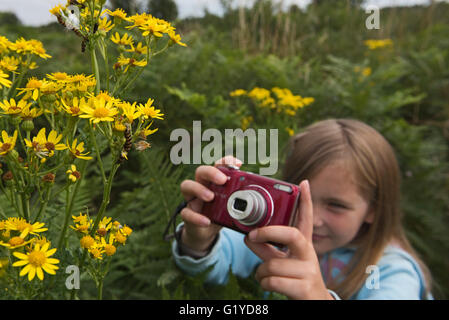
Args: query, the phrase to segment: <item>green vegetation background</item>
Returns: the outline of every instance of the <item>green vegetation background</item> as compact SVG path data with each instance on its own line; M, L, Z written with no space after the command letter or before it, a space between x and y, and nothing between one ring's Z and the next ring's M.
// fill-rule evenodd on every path
M253 8L238 11L228 8L222 18L207 13L203 18L180 20L174 22L188 48L174 48L166 54L156 58L129 94L129 100L145 102L148 97L155 98L155 104L167 115L157 134L152 137L152 149L141 154L133 150L117 176L108 213L135 229L128 243L117 254L105 283L104 298L117 299L247 299L260 298L262 293L254 279L240 279L231 275L227 286L205 286L204 275L188 277L177 269L171 256L170 243L162 241L162 234L172 212L181 200L178 183L193 176L196 165L173 166L169 159L171 129L182 128L192 131L192 120L202 120L202 128L239 128L244 116L252 115L255 120L250 126L256 128L278 127L280 131L280 165L283 160L282 148L288 140L287 127L298 130L315 121L332 117L350 117L365 121L383 133L395 148L402 169L404 224L412 243L429 266L434 278L436 298L449 298L449 167L449 4L435 3L428 7L394 8L381 10L380 30L367 30L365 26L366 13L349 1L317 1L304 12L295 7L282 14L270 1L257 1ZM52 59L40 63L40 67L29 75L41 78L52 71L90 74L89 58L81 52L79 39L56 23L37 28L23 26L9 14L0 14L0 33L13 41L19 36L41 40ZM293 93L316 98L315 102L293 117L283 118L272 115L261 116L248 101L234 100L228 93L239 88L250 90L256 86L269 89L276 86L290 89ZM75 211L82 210L84 205L94 206L101 192L94 174L85 178ZM364 40L390 38L395 42L393 48L370 51L364 44ZM82 279L80 297L86 299L95 298L95 285L87 279ZM364 77L357 70L370 67L372 73ZM58 208L54 207L52 213L58 216ZM242 169L256 170L254 165Z

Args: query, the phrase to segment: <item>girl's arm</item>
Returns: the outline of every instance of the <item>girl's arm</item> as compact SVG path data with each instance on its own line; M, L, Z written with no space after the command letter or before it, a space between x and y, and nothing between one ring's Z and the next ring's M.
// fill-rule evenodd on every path
M208 254L202 258L196 259L189 256L180 254L178 245L175 240L172 245L172 252L176 263L180 269L190 275L194 275L203 272L212 267L206 278L207 282L213 284L224 284L228 281L229 271L238 276L245 278L249 276L261 261L244 243L244 235L228 228L222 228L215 243ZM183 224L179 224L178 230L181 228Z

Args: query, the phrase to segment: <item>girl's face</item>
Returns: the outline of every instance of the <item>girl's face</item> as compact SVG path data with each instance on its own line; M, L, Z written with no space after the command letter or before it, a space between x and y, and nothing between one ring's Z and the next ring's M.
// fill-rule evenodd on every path
M326 167L309 181L313 204L314 225L313 230L313 244L318 257L329 251L349 244L356 236L360 228L364 222L372 223L373 217L373 212L369 210L369 204L360 194L358 188L353 181L353 176L342 164L333 164Z

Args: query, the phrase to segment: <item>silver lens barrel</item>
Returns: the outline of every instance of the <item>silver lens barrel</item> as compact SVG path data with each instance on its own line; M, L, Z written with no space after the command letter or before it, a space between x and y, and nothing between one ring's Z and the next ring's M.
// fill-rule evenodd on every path
M233 193L229 198L227 204L227 208L229 213L232 218L236 220L243 225L252 226L256 224L262 220L266 216L267 210L267 205L266 201L262 195L258 191L252 190L240 190Z

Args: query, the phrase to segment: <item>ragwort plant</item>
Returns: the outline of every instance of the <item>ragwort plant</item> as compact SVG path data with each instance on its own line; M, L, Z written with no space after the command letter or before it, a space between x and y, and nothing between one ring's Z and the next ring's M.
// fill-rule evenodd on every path
M56 296L53 291L65 285L55 282L65 280L55 274L63 272L62 264L73 264L79 268L81 275L89 274L95 283L99 300L103 295L103 282L118 247L125 245L132 232L132 228L106 216L114 178L121 164L127 160L132 149L142 152L151 147L148 137L156 132L155 121L164 120L164 114L153 105L154 100L149 98L145 104L122 100L124 93L130 89L154 56L159 55L175 44L185 46L171 24L146 13L129 16L122 10L104 10L105 0L70 0L66 6L58 5L50 10L60 24L80 38L82 52L89 53L93 75L54 72L41 79L33 77L26 79L27 72L38 67L35 59L51 59L40 40L19 38L14 42L0 35L0 123L1 127L0 150L1 199L0 208L0 283L3 288L0 296L11 299L48 298L63 298L69 296L67 289ZM88 168L96 164L103 185L102 200L97 210L90 212L88 207L82 212L74 213L74 203ZM61 194L65 194L64 208L58 217L48 214L51 204ZM97 52L102 56L104 64L104 80L101 76ZM62 223L59 229L46 227L55 224L50 220L58 218ZM70 298L75 298L77 286L71 287Z

